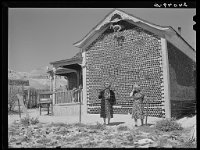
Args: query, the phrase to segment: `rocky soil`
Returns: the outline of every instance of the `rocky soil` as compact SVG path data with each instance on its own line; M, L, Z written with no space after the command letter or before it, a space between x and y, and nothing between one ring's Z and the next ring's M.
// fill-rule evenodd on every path
M35 125L24 125L19 121L14 121L9 127L8 134L8 138L9 148L43 148L41 147L50 148L68 148L72 147L81 148L93 148L98 147L105 148L103 147L116 148L145 148L152 147L181 148L196 148L196 142L189 140L189 135L192 128L185 128L181 131L179 130L168 132L163 132L155 129L154 125L149 126L129 127L125 125L121 124L116 126L106 125L106 126L97 122L96 125L83 124L75 123L71 124L59 123L39 123Z

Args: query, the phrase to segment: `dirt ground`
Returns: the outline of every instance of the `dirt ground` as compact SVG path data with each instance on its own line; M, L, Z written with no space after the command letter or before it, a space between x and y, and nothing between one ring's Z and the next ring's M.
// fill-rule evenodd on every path
M47 113L46 111L42 111L42 115L39 114L39 109L28 109L28 110L30 117L38 117L39 121L42 123L52 123L50 122L57 123L78 123L79 121L79 117L78 115L70 116L55 116L47 115ZM134 123L133 119L131 119L131 115L115 114L111 120L112 123L117 125L122 124L124 124L131 127L132 125L133 127ZM96 124L97 122L102 123L103 123L103 119L102 118L101 119L99 114L86 114L88 115L81 116L81 123L90 124ZM19 120L20 120L19 114L15 114L13 115L9 115L8 118L8 125L9 125L14 122L12 121ZM153 124L157 121L162 119L161 118L153 117L148 117L148 124ZM26 114L22 113L22 118L26 116L24 115ZM140 125L140 121L138 121L138 125Z
M95 147L110 147L114 148L121 147L137 147L141 148L150 147L166 147L170 148L177 147L195 147L195 143L188 140L191 128L196 124L196 117L188 118L183 118L177 121L185 128L181 131L167 132L162 132L155 129L154 126L155 122L162 119L161 118L151 117L148 118L148 126L143 126L135 127L130 115L122 115L114 114L114 117L111 121L111 125L103 125L103 121L98 114L94 115L87 114L89 115L82 116L80 125L79 120L79 116L50 116L46 114L48 112L43 112L40 117L38 109L30 109L28 110L30 117L38 117L39 123L35 125L23 126L20 122L20 118L18 114L13 114L8 116L8 123L9 129L8 133L9 137L9 147L62 147L84 147L88 148ZM23 113L22 118L26 115Z

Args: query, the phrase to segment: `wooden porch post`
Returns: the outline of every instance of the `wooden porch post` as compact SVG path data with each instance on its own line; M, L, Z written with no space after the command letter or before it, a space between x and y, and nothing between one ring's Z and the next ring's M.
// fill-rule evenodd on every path
M53 92L57 91L56 90L56 68L53 68ZM55 98L55 92L53 95L53 105L55 105L55 100L56 96Z
M52 79L51 75L49 75L50 83L50 91L52 91Z
M28 96L27 101L30 102L30 89L28 89Z
M26 105L26 99L24 99L24 85L22 85L22 87L23 99L24 105Z
M79 88L79 71L76 71L77 77L77 88Z
M18 103L19 113L20 119L21 117L20 104L19 100L18 98Z
M83 115L86 115L87 113L87 89L86 85L87 87L86 82L86 56L85 52L82 52L83 61L81 67L82 65L82 78L83 82L82 93L82 102L83 106L82 104L82 109Z
M79 102L79 123L81 123L81 114L82 116L81 111L81 105L80 92L81 88L80 90L79 84L80 78L79 80L80 76L80 73L79 75L80 71L76 71L77 77L77 90L78 88L77 93L77 99Z

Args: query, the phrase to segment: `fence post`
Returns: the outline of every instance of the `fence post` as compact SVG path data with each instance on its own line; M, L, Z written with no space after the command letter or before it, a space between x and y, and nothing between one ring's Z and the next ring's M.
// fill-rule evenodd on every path
M37 90L37 104L36 105L38 109L39 104L38 106L39 102L39 90Z
M27 98L28 102L28 106L30 102L30 89L28 89L28 100Z
M35 88L33 92L34 92L34 97L32 106L35 106L36 96Z
M81 92L80 88L78 91L78 100L80 104L80 108L79 117L79 123L81 123L81 99L80 98Z
M146 100L146 120L145 124L147 125L148 112L149 106L149 104Z
M30 100L30 104L32 107L33 95L33 90L31 90L30 96L31 96Z
M21 117L20 104L19 100L18 98L18 103L19 113L20 119Z
M65 101L65 91L63 89L63 104Z

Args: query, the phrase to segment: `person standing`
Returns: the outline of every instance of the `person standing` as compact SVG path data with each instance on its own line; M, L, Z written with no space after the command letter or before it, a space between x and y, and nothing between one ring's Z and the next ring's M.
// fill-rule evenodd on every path
M144 110L143 102L144 98L144 94L141 92L141 88L138 84L134 84L132 91L130 94L131 97L133 97L132 115L132 120L133 118L135 122L135 126L137 126L137 120L139 119L141 120L141 124L143 127L144 114L143 110Z
M110 84L106 86L104 90L100 91L98 98L101 99L101 106L100 117L103 118L104 122L105 125L106 123L106 118L108 118L108 124L110 123L110 119L113 118L113 105L116 103L115 94L110 88L111 88L111 84Z

